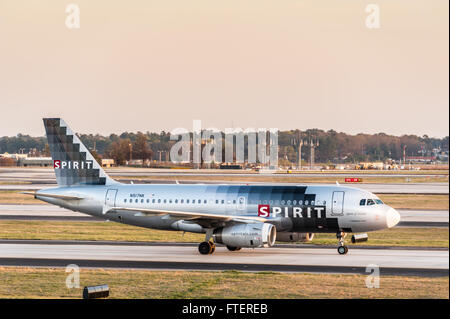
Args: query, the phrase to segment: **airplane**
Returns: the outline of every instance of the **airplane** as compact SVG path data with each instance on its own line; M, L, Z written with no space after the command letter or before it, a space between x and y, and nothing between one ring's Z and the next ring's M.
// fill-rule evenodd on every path
M37 199L74 211L80 212L103 219L136 226L154 229L201 233L205 234L205 240L198 245L199 253L205 255L214 253L217 243L225 245L229 251L237 251L244 248L272 247L276 242L307 242L312 240L315 233L335 233L338 241L337 252L343 256L349 251L344 240L348 233L353 233L352 242L366 241L368 237L366 232L392 228L400 222L400 215L395 209L383 203L375 194L358 188L335 185L273 185L181 184L124 184L116 181L109 177L85 146L61 118L43 118L58 187L42 189L35 192L23 192L32 195Z

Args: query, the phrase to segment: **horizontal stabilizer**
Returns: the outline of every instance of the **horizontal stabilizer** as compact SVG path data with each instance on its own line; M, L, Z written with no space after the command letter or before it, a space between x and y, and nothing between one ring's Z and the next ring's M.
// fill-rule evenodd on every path
M30 192L21 192L21 194L32 195L36 198L39 197L44 197L60 199L71 200L79 200L84 198L76 196L72 196L53 194L44 193Z

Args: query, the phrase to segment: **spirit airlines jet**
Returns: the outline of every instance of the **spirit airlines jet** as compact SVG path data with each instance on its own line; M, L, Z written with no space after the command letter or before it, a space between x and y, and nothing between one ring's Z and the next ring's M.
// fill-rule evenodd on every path
M104 219L137 226L157 229L201 233L205 233L205 241L199 244L198 249L201 254L213 254L216 243L224 244L231 251L237 251L244 247L252 248L273 246L276 240L287 242L302 242L311 241L315 233L334 233L338 237L338 254L346 254L348 250L344 243L346 233L362 233L394 227L401 220L398 212L384 203L375 195L367 191L338 185L298 185L286 186L264 185L251 185L153 184L149 185L123 184L111 179L103 170L83 144L61 118L45 118L44 122L58 187L40 190L32 194L36 198L49 203ZM367 234L357 234L352 237L353 242L367 240Z

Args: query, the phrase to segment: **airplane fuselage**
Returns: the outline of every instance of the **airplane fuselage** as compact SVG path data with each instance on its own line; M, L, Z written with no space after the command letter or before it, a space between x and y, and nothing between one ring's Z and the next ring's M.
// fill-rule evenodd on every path
M362 232L373 231L388 228L396 224L394 210L380 201L376 195L360 189L336 185L300 185L296 186L262 185L248 185L154 184L150 185L124 184L119 183L106 186L76 186L47 189L38 192L82 197L84 199L67 201L61 199L40 197L37 193L37 198L72 210L82 212L96 217L142 227L169 230L177 230L200 233L204 233L208 230L201 225L188 220L166 216L146 216L135 211L107 210L116 207L191 212L237 216L258 216L267 218L268 222L276 226L277 232L312 233ZM368 198L374 203L368 206Z

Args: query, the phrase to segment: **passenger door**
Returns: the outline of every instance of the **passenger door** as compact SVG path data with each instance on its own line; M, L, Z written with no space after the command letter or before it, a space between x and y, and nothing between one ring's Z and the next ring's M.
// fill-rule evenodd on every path
M108 189L106 194L105 201L105 205L109 207L115 207L115 201L117 193L117 189Z
M336 216L337 215L343 215L344 201L344 192L342 191L335 191L333 192L332 201L332 215Z

